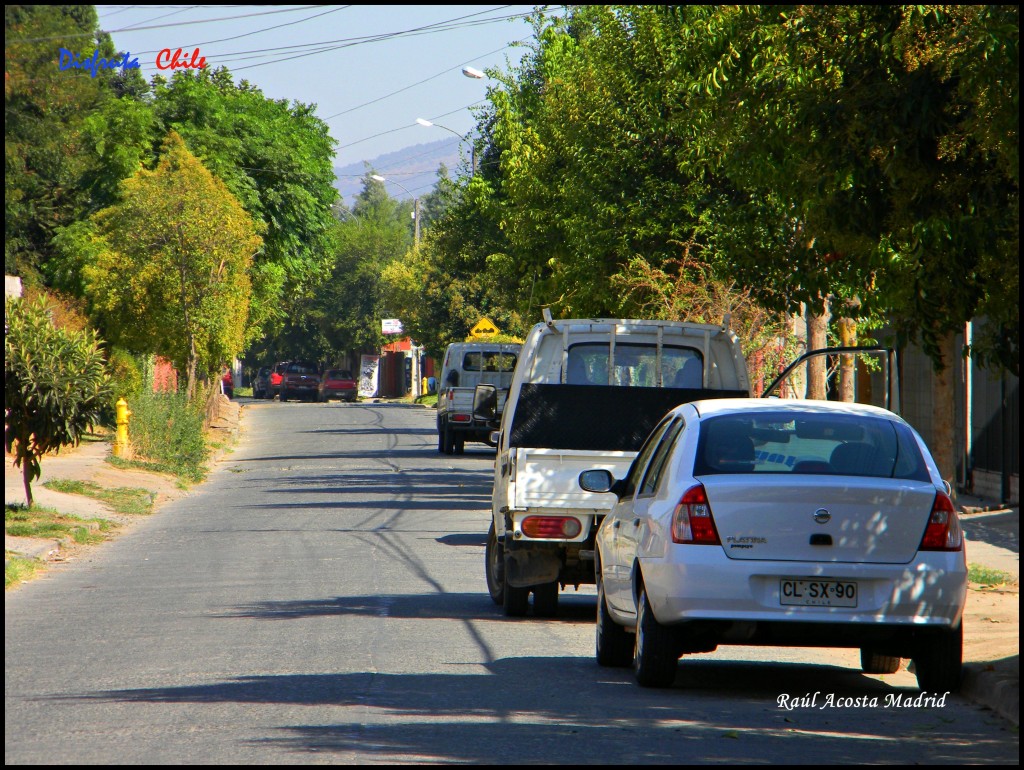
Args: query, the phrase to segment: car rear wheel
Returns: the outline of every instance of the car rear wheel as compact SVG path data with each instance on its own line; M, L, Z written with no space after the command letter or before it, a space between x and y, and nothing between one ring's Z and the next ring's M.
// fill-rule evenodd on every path
M650 607L645 587L641 587L637 605L638 609L637 628L634 643L633 667L637 682L643 687L663 688L670 687L674 681L678 665L678 657L675 653L674 640L671 631L656 620Z
M485 552L485 561L486 579L489 593L495 604L502 606L504 602L504 550L502 546L497 540L494 524L492 520L488 534Z
M871 674L891 674L898 671L901 663L901 657L883 655L870 648L864 648L860 649L861 667L864 673Z
M962 670L963 632L962 622L956 629L942 632L928 639L919 650L913 659L916 676L921 690L934 693L959 692Z
M633 656L634 639L623 627L614 622L608 613L606 597L603 585L603 581L598 572L597 583L596 658L599 665L605 667L615 667L620 668L627 667L631 664Z
M453 452L460 455L464 453L465 445L465 438L463 434L459 434L453 438Z
M451 455L454 453L455 443L454 433L446 420L443 429L443 446L442 450L444 454Z
M536 615L540 617L553 617L557 616L559 595L559 585L557 581L550 582L533 587L534 599L534 610Z

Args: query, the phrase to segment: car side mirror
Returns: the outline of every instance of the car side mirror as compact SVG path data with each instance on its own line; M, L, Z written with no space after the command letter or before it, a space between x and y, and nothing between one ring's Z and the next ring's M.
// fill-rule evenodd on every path
M473 411L473 415L475 419L481 420L489 424L495 421L497 417L497 406L498 398L496 386L491 384L479 384L474 388Z
M609 471L602 469L596 469L580 472L578 479L578 484L583 490L594 493L607 493L616 491L616 481Z

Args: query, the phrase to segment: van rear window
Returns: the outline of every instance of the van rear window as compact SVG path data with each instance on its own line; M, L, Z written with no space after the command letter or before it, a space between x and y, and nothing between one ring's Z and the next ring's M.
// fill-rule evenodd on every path
M512 353L492 351L476 351L468 352L464 355L462 370L472 372L488 371L486 372L513 371L518 357Z

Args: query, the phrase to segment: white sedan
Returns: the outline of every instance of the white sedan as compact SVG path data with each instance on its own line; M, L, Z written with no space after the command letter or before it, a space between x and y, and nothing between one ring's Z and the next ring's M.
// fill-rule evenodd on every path
M618 500L599 528L595 558L598 595L596 655L601 666L632 666L641 686L670 687L682 654L714 651L719 644L858 647L865 673L895 673L902 658L913 658L920 688L939 693L957 690L962 670L962 618L966 597L967 571L962 530L945 484L923 440L903 419L885 409L846 403L723 398L680 405L663 418L644 444L625 479L616 480L604 469L580 473L579 485L587 491L613 493Z

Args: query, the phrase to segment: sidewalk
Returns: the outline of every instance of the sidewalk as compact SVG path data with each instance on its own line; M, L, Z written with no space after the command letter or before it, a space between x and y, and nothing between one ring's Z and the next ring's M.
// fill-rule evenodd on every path
M964 617L964 650L965 672L960 695L997 712L1019 726L1019 507L994 511L983 511L979 501L961 495L958 503L965 511L960 517L967 537L966 551L969 564L1012 575L1012 582L989 590L971 583ZM158 493L154 510L164 502L186 494L171 477L142 471L116 469L105 461L111 446L106 442L87 442L74 449L43 458L41 478L31 485L37 504L85 518L131 519L113 513L101 503L85 497L48 490L41 483L53 479L73 479L93 482L105 487L142 487ZM56 541L5 536L5 551L24 556L52 560L60 558L62 545ZM25 503L25 498L20 469L14 468L11 456L5 456L5 503Z

